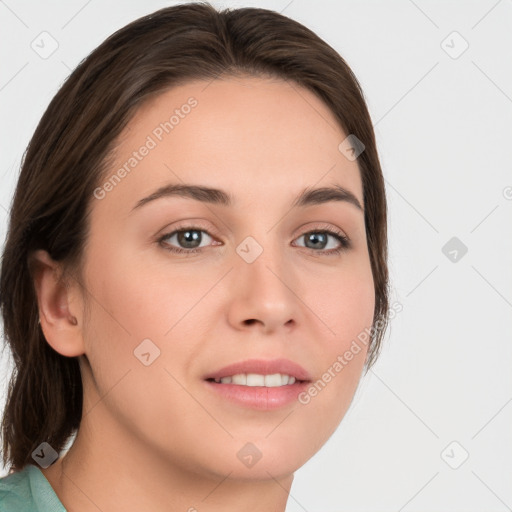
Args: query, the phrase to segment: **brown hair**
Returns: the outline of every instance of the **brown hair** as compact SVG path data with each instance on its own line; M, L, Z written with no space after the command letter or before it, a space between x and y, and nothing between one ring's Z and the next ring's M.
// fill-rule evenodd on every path
M367 371L376 359L388 320L387 217L384 181L378 157L372 124L359 83L346 63L337 52L306 27L278 13L258 8L225 9L220 12L207 3L190 3L162 9L135 21L113 34L79 64L52 100L38 125L25 154L12 205L0 276L0 304L6 341L12 352L14 364L2 423L3 463L16 471L33 462L31 454L41 442L46 441L59 453L81 423L83 392L78 358L61 356L47 343L38 323L38 306L29 257L37 249L44 249L65 268L79 273L83 251L88 235L88 214L93 193L106 169L117 138L142 102L171 87L195 79L212 80L220 76L250 75L284 79L313 91L332 111L346 134L355 135L366 147L357 159L363 186L366 231L375 291L374 325L379 319L379 327L372 332L366 363Z

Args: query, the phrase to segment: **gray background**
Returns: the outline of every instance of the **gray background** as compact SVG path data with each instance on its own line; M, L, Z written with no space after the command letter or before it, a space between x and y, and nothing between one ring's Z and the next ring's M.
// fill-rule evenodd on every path
M259 6L276 10L307 25L340 52L349 63L363 86L375 127L388 191L392 300L402 303L403 311L392 321L382 356L371 372L363 379L347 416L324 448L296 474L286 512L305 511L504 511L512 508L512 444L511 433L512 405L512 174L511 170L512 72L512 1L340 1L271 0L263 2L211 2L217 6ZM22 2L0 1L1 62L0 75L0 184L0 236L4 239L8 211L22 154L45 108L67 75L85 56L115 30L138 17L173 3L168 1L114 1ZM0 393L3 405L10 361L3 357ZM52 55L39 55L52 49L52 45L59 44Z

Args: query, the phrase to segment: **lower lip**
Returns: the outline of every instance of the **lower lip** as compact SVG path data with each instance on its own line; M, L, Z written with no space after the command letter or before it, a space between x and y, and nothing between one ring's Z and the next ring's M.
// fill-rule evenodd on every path
M244 407L260 410L273 410L282 408L298 400L297 396L308 387L309 382L295 382L294 384L276 387L247 386L232 384L224 384L211 381L205 381L209 388L218 394L231 402Z

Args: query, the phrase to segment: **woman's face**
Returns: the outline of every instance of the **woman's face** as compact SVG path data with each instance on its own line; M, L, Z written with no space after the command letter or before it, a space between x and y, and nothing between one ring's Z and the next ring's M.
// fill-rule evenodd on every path
M362 209L343 197L337 186L347 190L363 205L362 183L357 163L337 148L347 135L341 131L332 113L313 93L283 81L252 78L231 78L210 82L191 82L163 93L140 108L120 138L114 161L91 201L90 236L84 257L84 282L91 314L83 330L84 350L90 365L82 364L86 404L89 396L90 411L84 418L92 432L101 432L103 457L146 457L202 474L258 479L288 475L297 469L323 445L343 418L358 384L367 352L363 346L348 362L345 354L359 334L372 325L375 298ZM245 385L210 380L250 373ZM151 196L162 187L197 187L159 194ZM318 379L323 382L315 396L306 392ZM294 385L279 377L264 377L271 374L296 376ZM302 196L306 192L326 187L334 191ZM338 235L350 241L345 248ZM346 362L338 369L339 356ZM221 369L240 363L240 368Z

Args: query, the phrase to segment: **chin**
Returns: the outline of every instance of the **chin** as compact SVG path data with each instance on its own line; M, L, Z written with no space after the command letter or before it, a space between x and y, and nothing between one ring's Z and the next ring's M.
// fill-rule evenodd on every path
M271 478L281 479L291 475L302 466L315 454L325 441L311 438L311 432L308 432L307 438L289 435L284 429L280 435L270 434L269 438L264 436L243 438L237 437L226 446L223 456L217 456L217 463L216 472L225 475L229 474L229 479L250 480L267 480Z

